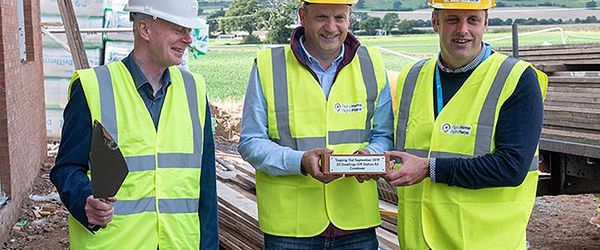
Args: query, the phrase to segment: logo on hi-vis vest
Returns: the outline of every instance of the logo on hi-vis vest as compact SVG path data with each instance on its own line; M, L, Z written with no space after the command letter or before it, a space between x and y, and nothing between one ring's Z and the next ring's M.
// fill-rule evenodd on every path
M458 135L467 135L465 136L471 135L472 131L472 127L468 125L453 125L446 123L445 123L441 125L441 132L445 134Z
M335 103L334 106L334 108L335 112L340 113L349 113L362 112L363 108L363 104L362 103L348 104Z

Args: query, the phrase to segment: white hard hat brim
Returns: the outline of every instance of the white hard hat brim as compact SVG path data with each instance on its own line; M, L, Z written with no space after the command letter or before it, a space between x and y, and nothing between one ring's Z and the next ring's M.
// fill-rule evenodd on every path
M179 18L160 11L155 10L151 13L150 13L144 9L140 8L133 8L129 6L125 6L124 10L126 11L135 12L146 14L151 16L156 17L183 27L190 28L199 28L203 25L202 24L197 18L192 19L190 18Z
M175 19L171 18L163 18L159 16L157 16L157 17L169 22L173 23L186 28L199 28L203 25L202 24L198 19L187 19L179 18Z

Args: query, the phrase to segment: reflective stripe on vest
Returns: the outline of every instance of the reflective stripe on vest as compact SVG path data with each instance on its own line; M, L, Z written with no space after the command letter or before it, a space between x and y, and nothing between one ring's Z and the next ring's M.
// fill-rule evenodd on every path
M418 76L423 66L429 59L425 59L418 62L413 66L411 68L406 78L402 91L401 100L398 113L398 118L396 133L396 150L405 151L405 144L406 136L405 132L407 127L408 118L409 114L415 87L417 83Z
M273 85L275 96L275 107L279 137L278 144L289 147L296 150L308 150L314 148L323 148L326 144L326 138L322 137L318 137L292 138L289 123L289 116L288 91L286 70L285 47L276 47L271 49L273 72ZM362 45L357 52L360 62L363 79L367 93L367 116L365 129L338 131L328 131L329 145L333 145L351 143L358 143L369 142L371 135L371 120L374 114L375 103L378 93L378 88L373 63L366 48Z

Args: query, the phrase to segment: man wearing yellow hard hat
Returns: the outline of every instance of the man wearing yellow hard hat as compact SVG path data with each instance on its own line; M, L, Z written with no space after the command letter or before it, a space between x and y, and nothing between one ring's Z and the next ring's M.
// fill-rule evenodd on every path
M240 155L256 168L256 185L260 228L265 233L265 249L378 249L378 243L374 228L380 224L376 182L358 177L343 177L339 175L323 175L319 159L322 155L334 152L338 154L358 154L381 153L392 148L393 118L390 95L382 59L378 51L360 44L356 38L348 32L351 7L357 0L305 0L298 12L302 26L292 30L290 45L265 49L259 52L252 70L245 99L239 148Z
M547 85L547 77L528 63L493 51L490 45L481 41L487 28L487 10L495 6L495 0L429 0L429 5L434 8L432 15L433 30L439 34L441 52L438 56L408 65L400 74L396 93L397 101L395 120L395 151L390 154L402 159L402 164L385 178L392 184L398 186L398 238L403 249L526 249L526 229L535 199L538 176L538 155L537 148L543 120L543 100Z

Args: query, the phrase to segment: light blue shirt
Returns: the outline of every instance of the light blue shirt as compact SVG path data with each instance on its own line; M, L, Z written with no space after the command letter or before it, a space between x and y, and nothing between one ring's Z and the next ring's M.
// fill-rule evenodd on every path
M256 64L254 64L250 76L248 86L246 91L243 112L241 133L238 151L242 157L258 170L262 171L271 175L301 175L301 159L304 152L279 145L270 139L268 135L268 127L266 102L264 98ZM392 149L393 142L393 116L391 96L386 77L386 84L379 96L379 100L374 112L374 119L371 140L365 148L372 153L380 153ZM315 72L326 97L328 97L335 76L336 70L343 58L345 49L343 45L338 56L327 70L323 69L318 60L311 55L305 48L300 37L299 41L300 53L304 62Z

